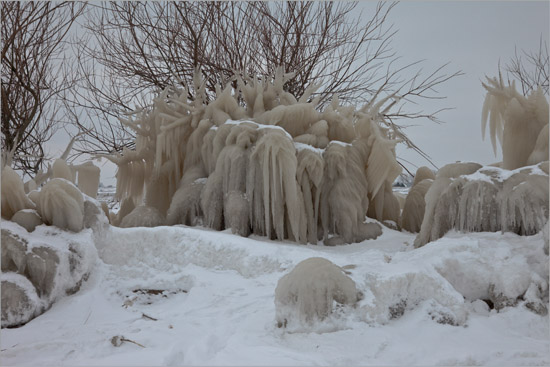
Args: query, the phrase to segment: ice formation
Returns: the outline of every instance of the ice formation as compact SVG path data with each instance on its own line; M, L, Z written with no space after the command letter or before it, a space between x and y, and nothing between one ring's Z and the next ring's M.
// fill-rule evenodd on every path
M45 311L57 300L67 295L72 294L79 290L83 281L87 279L94 267L97 256L97 252L92 240L90 232L73 233L45 226L37 227L35 231L30 233L16 224L9 221L3 221L1 231L2 251L1 268L2 292L1 296L2 308L2 327L15 327L24 324Z
M69 181L61 178L54 178L46 183L40 192L39 201L39 212L42 219L47 225L54 225L62 229L67 229L78 233L83 227L84 203L83 196L76 186Z
M391 189L391 184L402 170L395 158L395 147L399 133L386 127L384 104L393 100L393 95L359 109L339 105L337 95L324 110L320 110L315 99L311 100L312 88L298 100L282 89L289 76L278 70L274 78L236 78L236 87L218 88L215 98L208 103L203 81L197 70L193 84L195 100L188 100L188 86L181 90L170 88L161 93L150 108L137 111L121 122L136 132L135 149L106 157L118 165L116 198L124 202L155 208L168 224L202 224L217 230L231 228L233 232L245 236L252 233L279 240L286 239L302 243L325 240L334 244L355 242L377 237L381 232L379 225L365 222L367 213L377 219L398 222L400 206ZM120 223L126 213L120 213L113 221Z
M127 215L123 218L119 226L125 228L136 227L153 227L162 225L166 222L164 218L156 208L144 205L140 205L135 208Z
M491 142L496 155L496 138L501 143L503 156L502 167L511 170L528 165L532 165L548 160L548 138L549 106L541 88L536 90L526 97L517 92L514 82L506 87L500 75L499 78L487 78L487 84L482 83L487 92L482 111L482 132L484 136L487 123L489 120Z
M280 327L290 324L307 325L324 319L332 313L335 302L342 305L354 305L361 297L354 281L345 274L341 268L325 258L313 257L300 262L292 271L281 278L278 283L275 292L276 319Z
M548 183L549 139L548 133L549 111L548 103L541 89L534 90L527 98L517 92L514 83L505 87L501 76L497 78L487 78L488 83L483 85L487 92L482 111L482 135L489 121L491 143L496 154L496 139L502 144L503 161L492 166L484 167L476 163L458 163L450 164L440 169L435 180L425 195L426 206L420 232L415 241L415 246L421 246L442 236L451 229L467 232L491 231L514 232L521 235L530 235L541 231L548 219L549 197Z
M512 232L522 235L532 235L542 230L549 217L549 189L548 160L537 165L520 168L512 171L490 166L475 168L480 165L469 163L453 163L442 168L425 196L426 208L420 232L415 241L416 248L441 237L451 229L467 232L497 231Z
M10 220L18 224L24 228L29 232L35 231L36 226L43 224L43 222L40 216L36 210L30 209L23 209L14 214Z
M34 203L25 194L23 182L17 173L9 166L5 166L2 170L1 177L1 214L3 218L10 219L17 212L24 209L34 209L35 207Z
M77 185L80 190L85 194L93 198L96 198L100 180L100 168L96 166L91 162L86 162L79 165L73 166L73 170L77 173Z
M419 232L421 227L422 221L424 217L426 203L425 202L425 196L433 181L432 179L425 179L420 181L412 186L406 198L401 217L401 228L410 232L415 233Z
M75 174L74 176L73 171L70 167L66 162L65 160L60 158L55 160L52 166L52 177L55 178L61 178L70 181L74 183L75 181Z

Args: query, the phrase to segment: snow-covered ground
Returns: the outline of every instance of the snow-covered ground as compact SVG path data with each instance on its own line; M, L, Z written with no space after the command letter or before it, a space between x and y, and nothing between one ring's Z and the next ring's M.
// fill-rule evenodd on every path
M377 239L340 247L329 247L277 242L255 237L244 238L224 232L178 226L170 227L120 229L112 228L106 242L98 245L99 258L92 275L77 294L60 299L50 310L20 328L3 329L0 344L2 365L127 365L508 365L550 365L549 317L538 315L526 308L527 294L516 306L490 310L485 302L476 299L485 299L490 285L503 294L515 294L535 285L548 286L548 258L543 252L542 234L528 237L496 233L462 234L454 232L417 250L411 248L415 236L384 228L384 234ZM334 313L331 318L306 330L297 328L291 331L278 328L275 321L274 293L278 280L299 262L313 256L325 257L340 266L353 265L350 276L365 295L357 306ZM139 343L123 342L117 347L110 341L117 335Z

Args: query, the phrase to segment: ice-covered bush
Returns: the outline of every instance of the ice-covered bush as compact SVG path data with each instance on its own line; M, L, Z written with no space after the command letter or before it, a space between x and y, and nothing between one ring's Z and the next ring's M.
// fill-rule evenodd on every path
M432 183L435 178L435 176L431 170L427 167L420 167L417 171L411 188L409 191L405 201L401 215L401 228L410 232L415 233L419 232L425 212L425 196Z
M162 225L166 222L164 218L156 208L144 205L140 205L133 210L121 220L120 226L124 228L137 227L153 227Z
M44 223L50 225L54 225L62 229L67 229L78 233L83 227L84 205L83 195L77 187L69 181L61 178L54 178L46 183L40 192L39 199L39 212Z
M333 312L336 304L345 305L353 305L360 299L360 295L353 280L347 276L339 266L324 258L314 257L305 260L296 265L294 269L279 280L275 293L276 319L280 327L290 325L306 326L325 319Z
M548 162L542 162L537 165L520 168L512 171L490 166L476 169L479 165L468 163L456 163L445 166L439 171L435 180L425 195L426 203L425 212L420 232L415 241L416 248L441 237L451 229L467 232L497 231L512 232L522 235L531 235L541 231L549 216L549 189Z
M252 233L279 239L288 239L302 243L335 238L332 242L347 243L377 237L381 231L377 224L364 222L367 214L377 219L399 222L399 203L391 191L391 184L402 170L396 160L394 148L401 133L392 129L383 116L394 103L394 96L389 96L358 109L352 106L340 106L337 96L323 109L318 106L310 88L299 101L282 88L288 77L279 70L272 80L236 77L236 89L230 83L223 90L219 87L214 100L208 101L200 73L196 72L193 88L196 99L189 101L187 85L183 90L168 88L155 99L152 106L135 112L130 118L121 122L136 132L135 149L106 157L118 165L116 197L121 201L130 200L135 204L156 208L169 224L202 224L218 230L229 228L242 235Z
M492 167L483 167L476 163L460 163L450 164L440 169L435 180L425 195L426 208L420 232L415 241L417 247L441 237L452 228L466 232L494 231L513 232L523 235L531 235L541 230L548 219L549 196L548 187L548 169L549 153L548 138L549 108L548 103L541 89L535 90L528 96L524 96L517 92L514 83L506 86L501 78L487 78L487 84L483 83L483 87L487 90L482 112L482 135L489 121L491 142L496 155L497 139L502 145L503 160Z
M2 170L1 175L1 214L3 218L10 219L17 212L24 209L34 209L35 207L34 203L26 196L23 183L18 174L9 166L5 166Z
M541 88L533 91L527 98L516 91L515 83L505 86L501 76L498 78L487 78L487 84L482 84L487 91L482 113L482 132L484 136L486 125L489 120L491 143L496 154L496 138L501 143L503 156L502 168L511 170L528 165L532 165L548 160L548 138L549 106Z

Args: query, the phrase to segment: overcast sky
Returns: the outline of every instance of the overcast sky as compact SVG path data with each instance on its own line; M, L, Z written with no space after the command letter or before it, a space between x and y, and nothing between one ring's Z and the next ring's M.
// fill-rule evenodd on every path
M548 43L550 9L548 1L490 1L486 2L472 1L406 1L400 3L393 9L389 19L400 32L396 33L392 46L405 63L425 59L423 66L427 72L449 61L448 72L462 70L465 74L452 80L439 88L439 92L448 99L436 101L421 101L423 110L433 111L443 107L455 107L450 111L445 111L438 116L447 123L439 125L429 121L414 121L417 126L407 129L408 136L430 156L437 167L456 161L471 161L488 164L501 160L501 152L495 157L489 140L483 141L481 137L481 110L485 94L481 84L485 76L497 76L499 62L506 64L514 54L514 49L532 51L538 50L540 36ZM429 164L414 151L399 146L396 154L417 166ZM115 167L103 166L101 181L106 184L114 184ZM375 7L377 2L361 2L359 6L367 11ZM65 138L57 138L57 150L62 151L66 145Z
M399 31L394 38L393 47L403 59L413 61L426 58L426 71L450 61L449 71L462 70L465 74L446 83L438 90L448 99L441 101L426 101L425 110L436 110L440 107L454 107L454 110L443 112L439 117L447 123L439 125L423 120L418 127L412 127L407 130L409 137L430 156L438 167L457 161L472 161L487 164L503 160L500 149L496 158L487 135L484 142L481 137L481 111L485 93L481 83L485 76L498 76L498 63L506 64L514 54L514 50L538 51L540 36L548 43L550 9L548 1L423 1L406 1L400 3L392 10L391 19ZM417 165L427 165L427 161L411 150L398 147L397 154ZM360 5L366 9L372 8L376 4L368 2Z

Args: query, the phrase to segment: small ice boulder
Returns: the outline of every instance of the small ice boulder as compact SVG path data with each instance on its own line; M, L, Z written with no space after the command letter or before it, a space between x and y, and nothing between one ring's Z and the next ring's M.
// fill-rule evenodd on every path
M275 292L276 319L280 327L296 322L303 325L311 324L326 318L333 312L335 302L342 305L353 305L359 300L360 295L353 280L347 276L339 266L324 258L314 257L305 260L296 265L294 269L279 280Z

